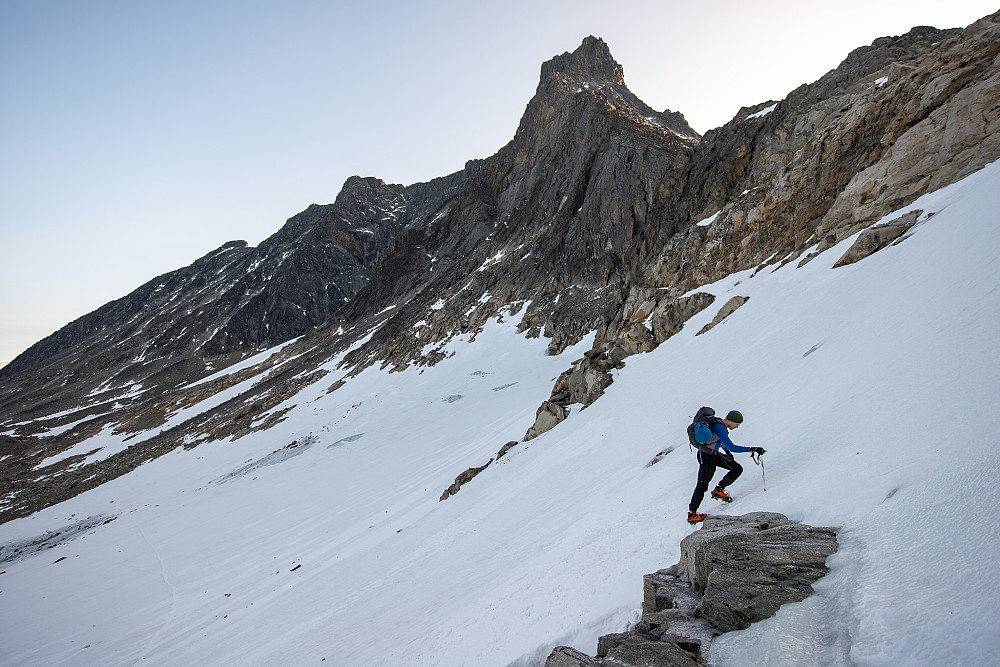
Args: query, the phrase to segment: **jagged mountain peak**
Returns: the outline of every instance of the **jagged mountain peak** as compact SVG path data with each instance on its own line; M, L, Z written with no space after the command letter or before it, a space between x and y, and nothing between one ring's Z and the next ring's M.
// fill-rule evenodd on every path
M376 177L368 176L352 175L346 179L337 198L357 192L387 186L384 180Z
M587 36L576 50L558 55L543 64L541 70L541 84L560 76L574 80L579 84L602 85L625 85L623 70L620 64L615 61L608 46L602 39L592 36Z
M660 112L651 108L628 89L625 81L623 68L612 56L609 46L600 38L588 35L576 50L558 55L542 64L539 82L535 95L528 104L517 135L522 137L532 135L531 129L539 130L551 123L554 117L563 114L580 115L580 111L574 109L577 104L591 102L620 116L629 116L636 125L654 129L656 134L668 134L690 145L696 143L701 136L688 125L682 114L668 109Z

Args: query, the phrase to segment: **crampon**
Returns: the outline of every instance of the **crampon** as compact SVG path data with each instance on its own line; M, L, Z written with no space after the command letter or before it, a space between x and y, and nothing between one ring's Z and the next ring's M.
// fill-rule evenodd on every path
M712 497L723 501L728 503L733 501L732 496L728 492L721 488L717 488L710 493Z

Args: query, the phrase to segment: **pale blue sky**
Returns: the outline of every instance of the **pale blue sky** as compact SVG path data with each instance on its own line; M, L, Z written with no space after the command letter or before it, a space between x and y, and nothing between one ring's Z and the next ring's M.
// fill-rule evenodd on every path
M229 240L244 239L255 245L311 203L331 203L346 178L356 173L406 185L457 171L467 159L491 156L512 137L523 109L536 88L540 64L593 34L607 41L633 92L656 109L680 110L699 133L725 123L742 107L777 98L833 69L851 50L881 36L901 34L914 25L963 26L998 9L978 0L805 2L788 0L736 1L545 0L474 3L453 1L401 2L73 0L0 0L0 364L70 321L160 275L186 265Z

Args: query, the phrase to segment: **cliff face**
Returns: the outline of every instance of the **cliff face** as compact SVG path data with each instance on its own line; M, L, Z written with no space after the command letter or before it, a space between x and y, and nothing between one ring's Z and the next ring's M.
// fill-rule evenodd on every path
M924 193L952 183L1000 156L1000 125L1000 71L995 60L1000 50L1000 15L994 14L961 31L916 27L904 36L876 40L871 46L857 49L838 67L813 84L797 88L786 99L745 108L727 125L707 133L692 155L684 189L678 201L660 208L657 243L612 327L601 336L601 346L606 350L638 336L649 339L648 347L655 346L657 328L685 292L736 271L794 261L807 261L811 253L827 248L879 220L885 214L911 202ZM651 328L639 326L652 313Z
M494 155L438 180L406 187L370 178L350 178L333 204L309 207L255 249L236 241L66 326L0 370L0 424L18 463L4 466L1 491L12 494L10 515L27 512L94 486L170 449L267 428L282 416L257 417L330 372L329 362L343 352L340 370L357 371L376 363L395 368L441 360L446 342L463 333L474 337L488 319L516 317L522 333L547 337L553 354L595 332L594 349L558 379L529 436L556 425L572 403L589 404L612 382L609 371L674 334L692 314L711 305L711 296L686 293L736 271L804 260L930 190L951 183L1000 156L1000 15L992 15L961 31L919 28L854 51L837 69L781 100L743 109L730 123L699 138L678 112L655 112L630 92L604 41L588 36L577 50L547 61L514 138ZM106 427L128 434L163 426L162 432L104 461L73 468L71 459L38 475L32 468L47 457L85 440ZM229 389L234 395L184 422L169 421L181 410ZM283 348L239 371L195 384L210 374L284 342Z

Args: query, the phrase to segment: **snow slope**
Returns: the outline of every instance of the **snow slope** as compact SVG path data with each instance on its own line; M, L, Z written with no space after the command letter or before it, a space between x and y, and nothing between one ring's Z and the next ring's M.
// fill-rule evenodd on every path
M815 595L742 632L725 635L712 646L714 665L991 664L1000 650L997 476L1000 460L989 426L999 419L1000 243L1000 165L995 164L892 215L918 208L928 212L906 240L853 265L831 269L853 238L800 267L740 273L703 288L720 298L653 353L630 358L604 397L537 439L516 447L443 503L437 499L458 473L488 461L505 442L522 436L557 375L590 346L588 340L558 357L544 356L546 341L517 336L514 318L492 324L473 342L453 341L454 356L433 367L390 374L372 367L331 394L324 382L301 391L287 420L269 431L172 453L58 506L0 526L0 544L26 546L18 558L0 565L0 663L7 665L203 664L208 665L540 665L553 645L567 643L593 654L599 634L622 630L639 616L643 574L676 563L697 464L686 445L685 426L700 405L741 410L748 420L734 435L736 443L766 447L767 491L758 469L743 455L746 473L731 489L737 500L725 512L776 511L807 523L840 527L840 547ZM751 299L707 335L693 336L733 294ZM56 547L32 552L31 541L44 536ZM668 445L677 448L653 467L646 464Z

